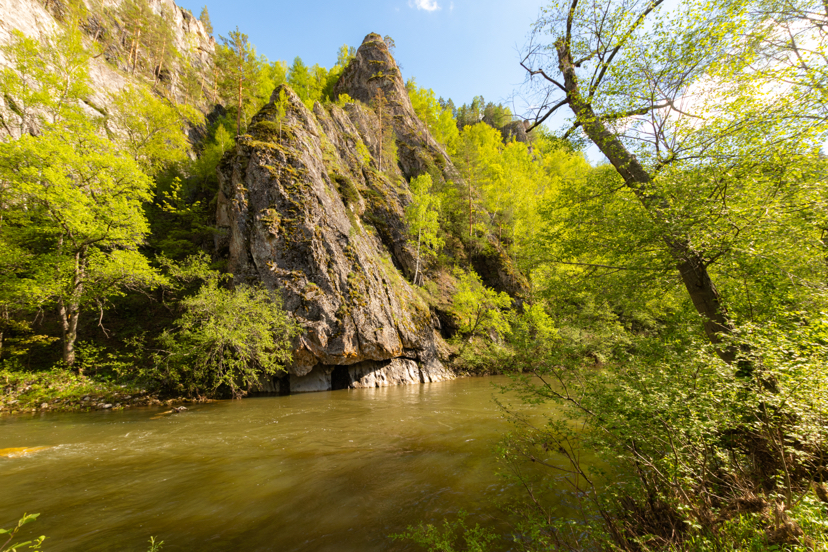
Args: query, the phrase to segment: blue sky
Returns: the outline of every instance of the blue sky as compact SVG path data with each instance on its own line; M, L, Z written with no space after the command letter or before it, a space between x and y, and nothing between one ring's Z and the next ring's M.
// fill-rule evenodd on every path
M237 26L248 35L259 52L272 60L285 60L289 64L298 55L309 65L315 63L328 67L335 63L337 50L343 43L357 48L369 31L393 37L396 43L396 57L405 79L414 76L420 86L434 89L437 95L453 99L457 105L470 102L473 96L482 95L488 101L507 101L523 80L518 51L525 42L544 0L511 0L507 2L492 0L366 0L359 2L316 0L281 2L209 0L178 0L179 5L190 9L197 17L206 1L217 38Z

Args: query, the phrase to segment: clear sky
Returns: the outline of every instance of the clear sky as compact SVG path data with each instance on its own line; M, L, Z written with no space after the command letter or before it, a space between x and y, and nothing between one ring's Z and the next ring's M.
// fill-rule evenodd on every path
M432 88L439 97L452 98L457 105L470 102L475 95L482 95L487 101L506 102L525 77L519 63L519 53L545 0L366 0L351 2L324 0L259 1L247 0L177 0L180 6L190 9L197 17L206 1L216 37L237 27L248 36L259 52L272 60L284 60L289 64L298 55L309 65L316 63L329 68L335 63L337 50L342 44L358 47L369 32L390 35L396 42L396 56L404 78L415 77L420 86Z

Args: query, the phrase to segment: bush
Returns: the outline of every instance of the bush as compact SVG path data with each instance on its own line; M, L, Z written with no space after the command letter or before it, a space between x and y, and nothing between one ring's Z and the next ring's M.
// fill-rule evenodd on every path
M649 354L625 363L597 367L591 362L561 364L561 344L546 338L514 348L512 387L526 404L557 404L556 413L542 426L533 425L516 413L511 417L521 429L505 441L501 458L518 475L522 464L550 466L570 489L585 521L574 530L550 522L555 516L541 517L536 544L554 540L561 549L680 550L793 550L802 547L825 547L828 542L828 494L823 484L828 468L828 384L825 377L828 360L828 320L798 321L785 324L743 325L735 343L754 370L749 378L719 359L708 345L673 343L664 336L649 343ZM609 475L597 469L599 465L610 468ZM520 332L531 335L531 327Z
M208 269L204 258L191 258L184 266L173 269L174 274L183 279L201 278L205 282L195 294L182 300L181 304L185 312L175 323L173 331L164 331L158 339L160 350L154 353L151 378L161 380L169 389L188 394L201 395L213 395L226 391L235 398L242 398L264 375L275 375L292 359L292 339L298 334L299 328L282 308L281 301L274 292L260 287L241 285L231 290L220 286L223 279L217 272Z

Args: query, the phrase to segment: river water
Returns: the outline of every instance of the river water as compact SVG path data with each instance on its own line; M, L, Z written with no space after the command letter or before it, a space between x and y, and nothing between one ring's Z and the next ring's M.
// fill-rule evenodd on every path
M58 414L0 419L0 449L15 447L50 447L21 457L0 459L0 528L12 525L24 512L42 514L37 522L26 527L35 535L47 534L48 551L146 551L150 534L166 542L163 551L333 551L416 550L412 545L392 541L387 537L421 521L436 523L464 508L475 520L498 526L500 514L493 502L518 492L497 475L492 447L509 426L491 399L497 393L492 384L507 382L505 377L460 379L441 383L245 399L192 406L188 412L158 416L165 408L79 414Z

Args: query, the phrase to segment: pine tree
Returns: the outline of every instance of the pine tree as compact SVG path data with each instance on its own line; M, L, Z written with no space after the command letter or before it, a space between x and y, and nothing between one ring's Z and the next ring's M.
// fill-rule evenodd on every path
M245 100L252 90L251 83L255 81L260 70L260 64L254 48L249 42L248 35L240 32L237 27L236 31L231 31L228 37L220 37L222 43L217 49L217 56L216 63L222 77L221 82L222 94L226 99L235 96L237 107L237 132L240 136L242 129L242 118Z
M202 23L208 35L213 35L213 26L212 26L207 6L204 6L201 11L200 16L199 14L199 19Z

